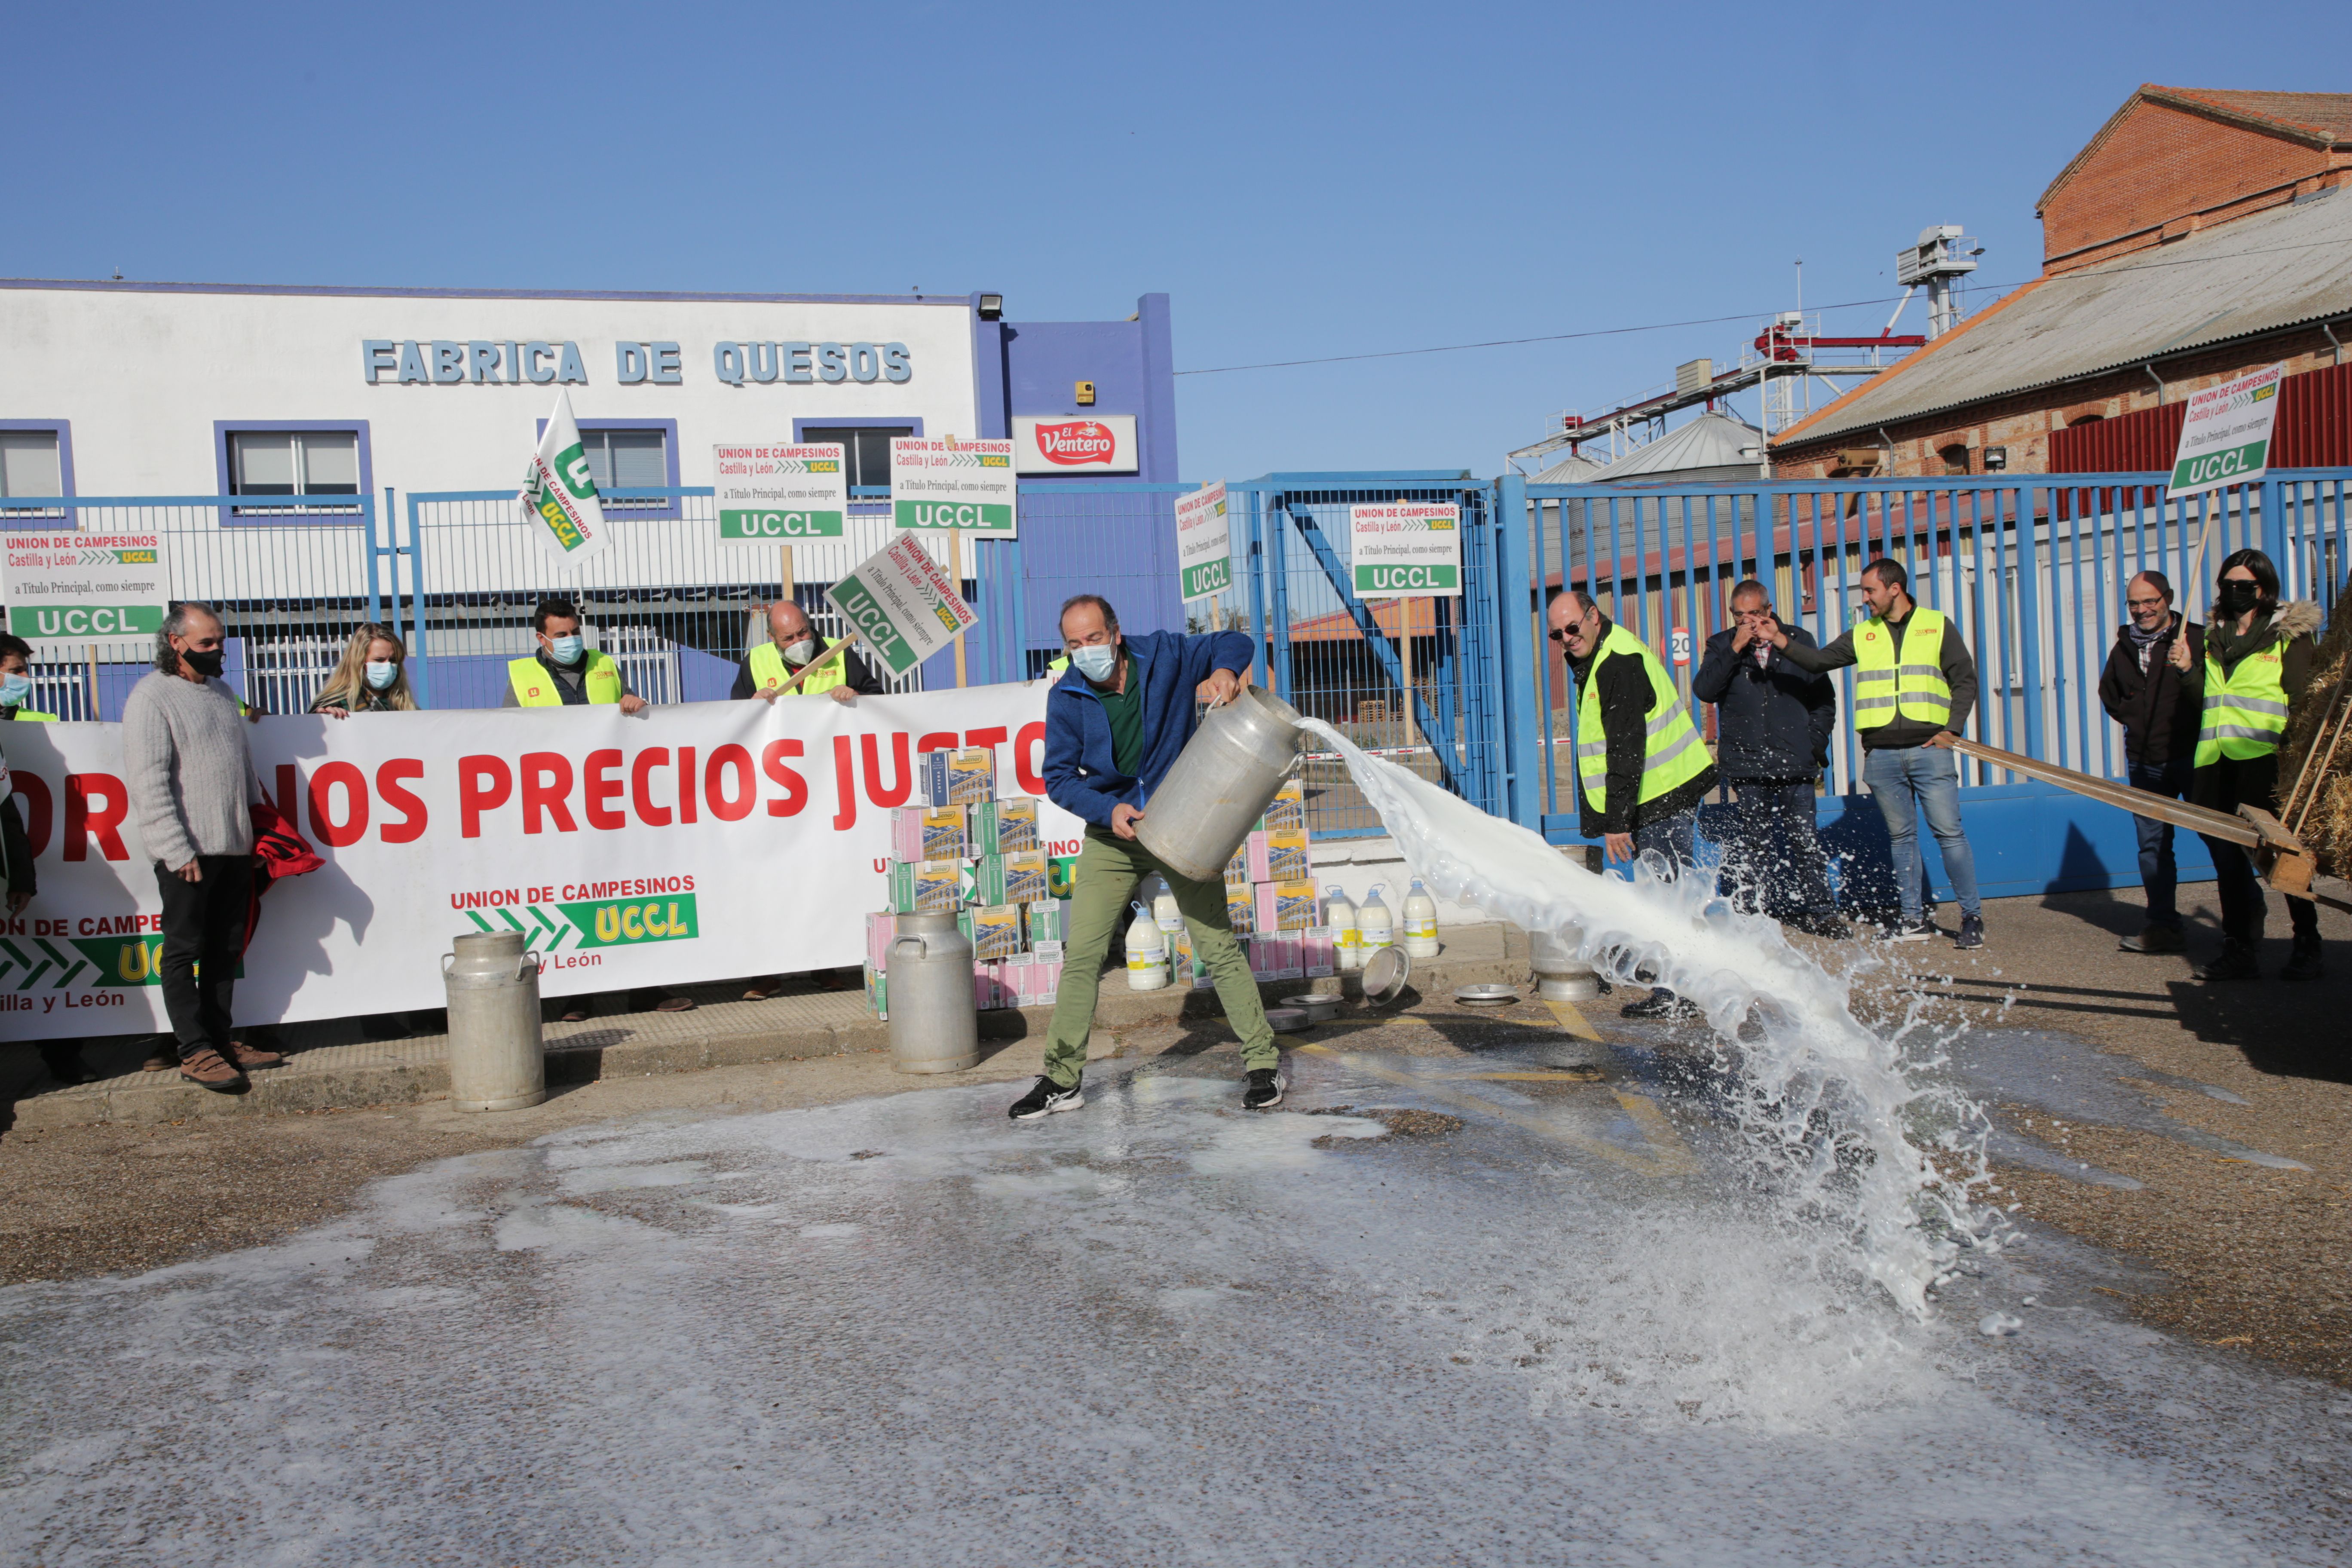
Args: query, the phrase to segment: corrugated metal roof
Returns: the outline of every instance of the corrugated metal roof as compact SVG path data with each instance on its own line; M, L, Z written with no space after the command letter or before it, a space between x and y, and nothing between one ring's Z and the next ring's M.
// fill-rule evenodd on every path
M1608 465L1591 482L1620 483L1631 481L1655 482L1670 477L1709 478L1755 478L1759 468L1759 432L1738 419L1719 412L1708 411ZM1731 470L1719 476L1706 470Z
M1773 440L1776 447L1815 442L2139 363L2164 355L2352 313L2352 194L2339 188L2320 198L2274 208L2164 246L2034 282Z
M1603 464L1578 456L1572 452L1530 477L1528 483L1575 484L1593 482L1605 468Z

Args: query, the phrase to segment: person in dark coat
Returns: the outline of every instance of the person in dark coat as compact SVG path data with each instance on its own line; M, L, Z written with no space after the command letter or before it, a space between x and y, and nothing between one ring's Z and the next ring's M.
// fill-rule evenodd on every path
M2174 641L2183 641L2191 672L2203 669L2205 628L2173 612L2174 592L2164 574L2148 570L2128 579L2124 596L2130 619L2120 627L2098 684L2103 708L2125 731L2128 784L2171 800L2188 795L2200 714L2200 681L2177 668L2168 653ZM2140 871L2147 901L2147 924L2140 932L2124 935L2117 945L2125 952L2178 954L2185 950L2182 920L2176 901L2177 870L2172 824L2135 816Z
M1730 837L1724 847L1728 880L1766 913L1812 935L1838 939L1851 934L1836 910L1816 831L1816 779L1825 764L1836 721L1837 691L1830 678L1806 670L1772 646L1761 632L1774 618L1768 589L1753 579L1737 584L1729 599L1735 623L1708 638L1692 692L1717 710L1717 767L1736 793ZM1789 640L1810 650L1815 644L1809 632L1792 626Z

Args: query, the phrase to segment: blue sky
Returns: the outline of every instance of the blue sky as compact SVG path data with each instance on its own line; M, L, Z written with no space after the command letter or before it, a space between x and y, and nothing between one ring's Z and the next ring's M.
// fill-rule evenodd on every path
M1180 371L1738 315L1740 321L1460 353L1179 378L1180 440L1188 479L1309 468L1462 467L1487 475L1563 407L1599 408L1666 381L1679 360L1733 357L1760 313L1794 304L1800 255L1807 305L1892 298L1892 252L1929 222L1960 222L1983 241L1986 282L2024 279L2038 267L2037 194L2137 83L2342 91L2352 26L2341 5L2273 5L2250 14L2167 3L1872 6L1293 5L1266 3L1163 6L757 5L17 6L11 16L10 222L0 230L0 275L222 281L791 291L1002 290L1016 321L1124 317L1145 290L1171 293ZM1831 325L1875 331L1888 305L1836 313Z

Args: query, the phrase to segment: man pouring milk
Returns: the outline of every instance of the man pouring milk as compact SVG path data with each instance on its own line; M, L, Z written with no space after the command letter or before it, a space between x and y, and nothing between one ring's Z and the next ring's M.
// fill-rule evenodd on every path
M1135 826L1196 728L1195 688L1220 703L1236 696L1253 662L1253 639L1241 632L1121 634L1114 607L1099 595L1081 594L1065 602L1059 622L1070 666L1048 691L1043 776L1051 800L1087 824L1072 888L1064 968L1045 1052L1043 1075L1008 1113L1019 1121L1082 1107L1081 1083L1104 958L1135 885L1147 873L1158 871L1170 888L1240 1043L1248 1078L1243 1105L1255 1110L1280 1104L1285 1089L1276 1046L1247 958L1231 931L1223 881L1195 882L1163 865L1137 839Z

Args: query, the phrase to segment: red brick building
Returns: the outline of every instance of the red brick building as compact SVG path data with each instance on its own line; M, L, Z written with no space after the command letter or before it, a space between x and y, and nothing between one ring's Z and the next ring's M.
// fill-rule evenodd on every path
M2042 276L1773 439L1775 471L1782 479L2081 470L2054 434L2179 402L2198 388L2281 361L2292 374L2344 365L2352 322L2352 95L2191 89L2146 85L2135 92L2041 195L2045 252Z

